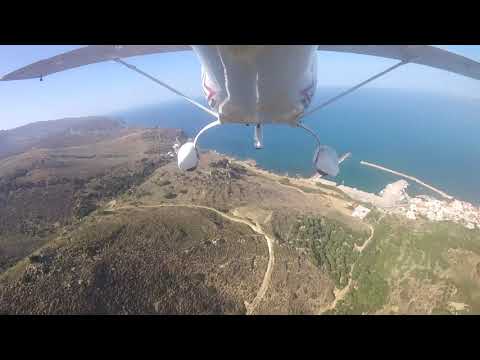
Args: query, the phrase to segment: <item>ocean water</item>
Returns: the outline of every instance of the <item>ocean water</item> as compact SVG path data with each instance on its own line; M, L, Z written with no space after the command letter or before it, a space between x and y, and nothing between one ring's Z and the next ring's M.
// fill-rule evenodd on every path
M360 160L372 162L416 177L462 200L480 205L480 101L426 93L387 89L361 89L356 92L321 110L305 119L305 124L317 132L322 142L335 148L339 155L352 151L352 156L341 165L341 171L334 181L370 192L378 192L387 184L400 178L360 164ZM253 127L242 125L225 125L210 130L199 139L200 148L211 149L243 159L254 158L260 167L282 174L309 176L314 174L312 160L315 147L315 140L304 130L287 126L269 125L264 127L264 150L253 149ZM192 137L206 124L211 121L211 117L187 102L181 101L134 108L112 114L132 125L152 126L181 128ZM312 107L343 90L332 88L318 88ZM418 185L411 183L408 192L412 195L421 193L432 194Z

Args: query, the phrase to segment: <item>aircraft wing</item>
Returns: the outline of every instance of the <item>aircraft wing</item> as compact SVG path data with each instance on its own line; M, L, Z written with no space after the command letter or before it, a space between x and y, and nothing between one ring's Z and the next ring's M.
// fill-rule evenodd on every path
M12 72L0 78L1 81L37 78L73 68L95 63L121 58L159 53L191 50L190 45L93 45L87 46L46 59L37 62ZM317 50L340 52L347 52L395 59L428 66L448 71L480 80L480 63L462 56L436 47L425 45L320 45Z
M58 72L90 64L121 58L159 53L191 50L190 45L90 45L46 59L34 63L12 72L0 78L1 81L29 79L34 78L40 78Z
M381 57L395 59L428 66L444 70L479 80L480 80L480 63L465 57L433 46L423 45L320 45L317 50L339 52L347 52Z

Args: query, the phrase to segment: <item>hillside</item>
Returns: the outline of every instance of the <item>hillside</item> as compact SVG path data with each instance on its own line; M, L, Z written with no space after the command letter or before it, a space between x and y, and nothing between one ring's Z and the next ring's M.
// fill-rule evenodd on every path
M375 226L375 233L371 245L361 255L353 268L352 277L355 284L351 291L332 313L347 313L362 314L366 313L389 314L480 314L480 231L467 229L463 226L449 222L436 223L424 221L412 221L396 216L373 216L369 219Z
M127 131L125 125L122 121L106 117L82 117L78 118L70 118L48 121L36 122L13 129L0 131L0 159L27 151L36 148L59 148L69 146L75 146L94 143L103 140L116 137L121 133Z
M46 224L59 223L42 241L11 258L0 274L0 313L9 314L385 314L480 314L480 232L449 222L431 222L426 219L411 220L373 209L363 221L352 216L352 211L358 203L334 186L275 175L257 168L249 162L235 160L213 152L203 152L199 167L193 172L179 172L173 157L167 155L175 137L183 135L178 130L136 129L127 135L97 143L94 147L76 147L30 152L0 160L2 176L18 176L8 183L16 186L3 201L1 209L24 219L38 219L46 213L39 204L49 204L51 218L41 220ZM58 202L47 196L35 201L31 211L24 212L23 198L36 199L25 184L39 183L48 178L67 178L74 174L79 179L86 179L75 193L87 205L79 207L57 188ZM0 249L17 249L26 233L22 228L16 229L12 214L9 222L4 223L0 239L10 247L2 245ZM44 158L48 170L34 168ZM24 173L17 170L26 166L31 169ZM10 237L4 234L13 229L15 234ZM67 162L67 166L58 166L57 161Z
M33 149L0 160L0 270L10 265L36 248L53 236L65 226L73 224L74 220L85 216L96 208L97 204L115 196L142 182L157 166L170 160L167 154L176 138L183 136L180 130L138 129L123 129L119 133L115 127L111 133L106 132L102 135L105 139L100 141L93 135L89 143L79 146ZM84 125L89 127L89 131L94 131L96 126L88 121ZM100 121L97 130L105 130L105 122Z

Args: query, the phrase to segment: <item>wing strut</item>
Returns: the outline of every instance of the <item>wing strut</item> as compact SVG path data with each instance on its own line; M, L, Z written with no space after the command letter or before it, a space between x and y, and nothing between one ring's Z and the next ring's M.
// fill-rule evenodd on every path
M176 94L180 96L197 107L206 112L217 118L218 118L218 114L215 112L209 109L182 93L165 83L161 81L139 69L135 66L124 61L119 58L112 59L120 64L125 66L130 69L146 77L167 89Z
M359 88L376 79L384 75L405 64L409 63L409 61L400 61L400 62L377 74L364 81L349 89L339 94L310 110L302 115L302 119L303 118L325 107L339 99L351 93Z

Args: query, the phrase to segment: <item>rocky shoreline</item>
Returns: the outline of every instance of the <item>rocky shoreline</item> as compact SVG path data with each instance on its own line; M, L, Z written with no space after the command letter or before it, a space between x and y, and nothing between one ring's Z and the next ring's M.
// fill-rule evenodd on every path
M293 185L316 187L320 186L333 187L342 192L357 203L352 212L352 216L356 217L363 218L373 209L386 213L400 215L412 220L423 219L434 222L443 221L451 221L464 226L469 229L480 229L480 208L477 207L470 203L456 199L448 200L441 200L425 195L418 195L413 197L407 194L407 190L409 183L402 179L386 185L384 189L377 194L364 191L356 188L343 185L338 185L336 182L324 179L319 175L315 175L309 178L295 177L277 174L259 167L254 160L250 159L244 160L239 160L231 156L214 151L213 152L232 161L240 164L263 175L280 179L288 179Z

